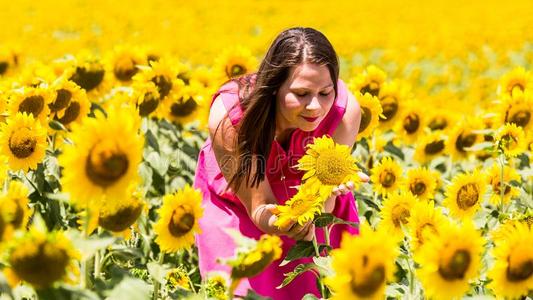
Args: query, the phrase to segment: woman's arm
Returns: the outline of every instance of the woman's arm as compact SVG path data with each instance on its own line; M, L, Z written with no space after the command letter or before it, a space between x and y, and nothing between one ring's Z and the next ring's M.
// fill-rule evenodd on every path
M246 209L249 216L256 226L262 231L270 234L287 235L295 239L309 239L312 237L311 224L307 224L303 226L289 224L291 228L284 228L280 231L273 225L277 217L273 213L277 201L267 180L265 179L260 183L258 187L250 188L246 184L242 184L238 191L234 191ZM211 108L208 125L213 149L217 162L224 177L228 183L237 168L236 141L238 132L233 126L230 119L226 117L227 113L220 95L215 99ZM255 161L256 157L252 157L252 172L255 172Z

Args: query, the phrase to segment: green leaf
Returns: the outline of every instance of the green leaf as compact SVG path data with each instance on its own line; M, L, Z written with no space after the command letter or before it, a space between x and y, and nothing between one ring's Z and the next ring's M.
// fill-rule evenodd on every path
M51 128L57 131L67 131L63 124L56 120L51 120L49 123L50 128Z
M515 187L520 187L522 186L520 182L516 180L512 180L508 183L512 186Z
M302 298L302 300L318 300L318 298L313 294L305 294Z
M147 130L146 135L145 133L146 140L149 146L153 148L155 151L160 152L159 144L157 139L154 135L151 130Z
M149 299L152 288L148 284L142 280L133 278L125 278L112 290L107 294L107 299L120 300L142 300Z
M243 297L243 300L270 300L273 298L265 297L264 297L258 294L252 290L250 289L249 288L245 297Z
M316 227L325 227L329 225L336 224L340 224L349 225L353 227L358 228L359 224L354 222L346 221L337 217L330 213L324 213L315 218L314 223Z
M319 257L313 257L313 261L316 265L319 272L323 277L326 277L334 275L334 273L332 269L332 260L331 256L323 256Z
M83 237L83 236L80 232L72 230L68 230L67 234L70 238L74 244L75 248L79 250L82 256L82 260L87 259L95 255L96 251L104 249L113 244L118 238L112 237L102 237L92 236L88 238Z
M162 265L156 262L150 262L147 264L147 268L150 275L156 280L162 284L164 284L164 279L169 270Z
M281 284L277 287L275 288L279 289L284 287L294 280L296 277L303 273L307 271L314 270L316 270L316 265L313 263L308 263L304 264L300 264L295 267L293 271L288 273L284 274L286 276Z
M405 158L403 153L401 149L397 147L390 141L385 145L384 150L398 157L402 160Z
M292 261L300 258L307 257L311 257L315 255L315 252L313 244L311 241L297 241L297 243L288 251L287 255L283 261L281 262L280 266L283 266Z

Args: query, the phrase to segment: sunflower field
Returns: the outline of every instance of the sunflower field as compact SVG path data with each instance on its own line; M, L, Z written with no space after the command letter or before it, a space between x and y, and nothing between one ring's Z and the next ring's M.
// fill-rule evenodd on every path
M321 299L450 299L471 298L524 299L533 297L533 4L530 0L509 1L347 1L219 1L105 0L1 1L0 20L0 273L0 299L267 299L251 289L246 296L232 293L241 279L255 276L271 263L282 264L303 257L313 257L313 263L299 265L281 282L271 282L280 289L304 272L315 273ZM200 148L208 136L208 117L212 94L227 80L254 72L277 33L294 26L316 27L328 37L339 55L341 75L361 107L362 120L354 149L335 143L328 137L316 138L295 167L306 172L297 195L275 209L279 228L291 222L311 222L324 229L324 243L300 241L287 253L281 253L279 236L263 235L259 241L228 232L242 248L232 257L222 258L232 271L200 276L195 240L203 213L201 192L192 187ZM322 212L335 186L344 184L353 187L361 223L354 224ZM328 234L337 223L358 227L359 235L344 235L339 249L331 249ZM360 182L358 172L369 174L370 182ZM307 294L304 299L319 299L319 295Z

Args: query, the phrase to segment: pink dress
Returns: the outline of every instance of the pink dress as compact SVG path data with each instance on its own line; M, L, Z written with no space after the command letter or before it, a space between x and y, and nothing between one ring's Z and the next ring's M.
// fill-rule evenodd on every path
M257 239L263 234L253 223L249 217L245 208L233 192L224 192L227 183L220 170L211 146L211 141L208 137L200 152L193 186L203 192L203 201L204 215L200 221L201 233L195 237L199 253L199 266L201 275L204 279L207 272L216 271L230 272L229 267L217 263L217 259L232 257L235 251L235 245L231 237L222 228L233 228L240 231L245 236ZM300 184L303 173L292 168L305 153L305 146L315 137L319 137L325 134L333 135L345 112L348 96L345 84L339 79L338 86L338 94L329 112L314 131L306 132L296 129L292 134L288 151L284 150L278 142L274 140L268 160L266 177L279 203L282 204L297 192L292 187ZM283 288L275 289L284 279L284 274L293 270L296 265L312 261L307 258L301 259L280 267L279 264L295 241L283 235L283 253L281 259L273 263L257 276L242 281L236 291L235 295L245 295L248 289L252 289L258 294L276 299L300 299L307 293L319 294L316 284L316 277L308 271ZM233 125L238 124L243 114L239 102L238 86L236 82L228 82L214 94L212 101L220 94ZM344 220L359 222L355 200L352 193L346 195L338 196L333 213ZM344 225L335 225L330 236L331 245L335 248L339 247L342 231L358 234L357 229ZM317 229L318 242L323 242L323 233L321 229Z

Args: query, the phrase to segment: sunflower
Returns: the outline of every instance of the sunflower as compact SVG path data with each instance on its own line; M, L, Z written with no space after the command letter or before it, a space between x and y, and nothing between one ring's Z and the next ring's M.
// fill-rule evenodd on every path
M407 171L406 179L403 183L404 190L410 191L414 196L420 200L429 200L434 198L435 191L436 187L436 181L431 171L423 167L418 167L420 168L411 169Z
M87 53L83 53L76 57L71 59L64 63L64 67L63 76L64 76L75 83L87 92L91 92L92 95L98 96L100 90L107 90L106 85L104 82L105 68L103 63L97 58Z
M148 63L146 56L139 48L135 47L121 45L114 48L105 60L106 68L106 74L112 74L114 80L117 81L117 85L127 85L131 83L133 76L137 74L140 70L139 65L147 65Z
M81 208L93 207L98 208L106 199L122 199L129 185L138 181L139 177L137 169L142 159L142 150L145 142L140 132L140 119L130 107L117 108L111 107L106 117L99 111L95 111L96 118L85 118L82 123L73 125L72 132L70 138L74 144L65 145L63 154L59 158L60 164L64 167L62 181L64 190L70 194L70 198L73 203Z
M227 279L223 275L215 274L209 274L207 281L205 285L206 296L209 298L213 298L217 300L228 300L227 291L227 285L228 287Z
M4 46L0 48L0 76L9 74L11 70L13 70L18 64L19 57L17 53L13 49Z
M502 150L505 155L509 157L513 157L519 155L527 150L527 144L525 134L522 128L513 123L508 123L503 126L499 128L495 136L495 140L498 146L498 148Z
M411 211L410 217L408 225L409 238L410 247L415 254L428 240L437 235L439 235L442 227L449 220L443 214L441 209L435 207L435 203L432 201L422 201L416 203Z
M299 160L296 166L299 170L306 171L302 179L311 189L318 190L321 197L326 198L330 196L335 186L352 181L356 186L360 183L360 179L357 173L359 170L348 146L335 143L333 139L326 136L317 138L314 138L313 144L307 145L306 154Z
M400 165L390 157L384 157L377 165L372 168L370 178L373 184L374 190L384 196L388 194L396 191L400 186L402 182L402 169Z
M516 227L521 223L527 225L529 229L533 230L533 214L530 212L520 215L516 215L511 218L506 220L495 229L492 230L490 234L493 241L497 246L500 241L505 241L513 234L517 231Z
M395 126L395 132L400 136L404 143L408 143L407 144L415 142L421 133L422 133L425 126L425 115L424 115L420 105L417 100L411 100L411 101L404 103L404 109L403 107L402 112L398 117L398 121Z
M278 218L275 224L278 228L285 228L290 223L294 221L301 225L313 220L316 215L321 213L323 205L325 199L321 198L317 190L310 187L306 184L301 186L296 194L282 205L277 205L277 216Z
M379 95L381 88L385 81L387 76L385 72L376 66L374 65L369 65L363 73L359 74L349 82L349 86L350 90L363 94L368 93L376 97Z
M326 277L325 282L333 291L333 300L340 299L344 300L357 299L383 299L385 295L385 290L386 282L392 280L395 269L394 262L398 254L398 248L394 240L390 238L388 232L381 230L374 231L368 224L362 222L361 227L360 235L356 236L352 236L346 233L343 235L340 248L332 250L331 254L332 260L332 266L335 272L332 276Z
M238 77L243 75L252 73L256 70L257 66L257 62L256 58L252 55L249 49L242 47L238 46L225 49L215 60L215 69L217 73L219 78L223 78L224 81Z
M389 193L382 203L382 207L380 213L381 217L381 221L378 226L398 240L402 239L404 235L402 228L402 226L406 226L409 222L410 216L410 212L416 202L416 198L409 191L403 191L399 192Z
M483 174L476 170L473 172L460 174L454 177L451 184L447 188L446 193L446 198L443 203L450 211L453 216L460 218L470 218L477 212L480 207L486 187L486 180Z
M219 83L213 71L205 66L200 66L193 69L191 73L191 80L190 84L192 85L197 84L210 91L206 94L212 95L215 91L213 90Z
M50 111L49 105L53 99L53 95L51 90L47 88L35 87L24 87L15 91L10 94L9 105L8 109L10 116L15 116L17 112L30 114L36 119L38 119L43 125L47 123Z
M448 299L459 298L465 294L470 288L470 283L477 278L479 272L481 261L481 256L484 250L484 245L485 241L471 222L465 222L462 226L449 222L445 222L437 235L433 235L415 255L415 261L419 263L421 267L417 272L418 277L424 288L425 294L428 298L439 299Z
M378 126L379 124L379 117L383 111L380 104L379 100L375 97L368 93L366 93L363 95L359 94L358 100L361 110L361 119L359 129L357 136L358 140L369 137Z
M429 162L436 157L443 155L445 148L446 140L447 138L440 129L436 131L432 131L423 135L417 143L415 150L414 157L420 163L424 164Z
M73 82L62 79L60 79L53 83L52 89L55 91L55 96L53 100L49 105L51 113L51 117L68 127L74 122L78 122L88 115L90 110L91 105L84 90Z
M173 252L191 247L194 243L194 234L201 232L198 223L203 214L203 210L201 206L202 195L199 191L187 185L181 190L175 193L164 196L162 205L158 212L159 216L159 220L154 224L154 229L157 236L156 241L163 252Z
M379 119L380 123L379 125L382 130L390 129L394 127L395 123L398 119L398 117L401 113L401 109L404 101L407 95L407 91L406 87L396 80L391 81L383 83L382 87L380 88L378 97L383 111L382 115Z
M520 192L518 188L510 184L511 181L521 182L521 177L515 169L504 165L503 172L503 180L504 184L503 193L503 203L508 203L511 198L518 196ZM492 191L490 199L491 203L495 204L499 204L502 200L501 198L502 196L501 192L502 192L501 182L502 170L500 166L495 163L492 168L488 171L487 182L492 188Z
M507 97L503 99L499 109L500 124L513 123L522 128L526 133L533 128L533 91L526 93L521 93L512 97Z
M1 154L1 151L0 153L0 186L2 186L4 185L4 181L8 178L8 170L9 172L8 160L7 156ZM0 132L1 134L1 130Z
M73 247L72 243L65 236L62 232L57 231L49 233L40 231L32 227L25 235L15 240L8 251L8 257L7 261L9 265L8 273L10 277L16 281L21 280L29 283L36 288L45 288L51 286L54 282L65 279L70 271L75 268L75 260L80 259L80 254Z
M492 268L488 273L488 277L493 278L488 287L493 290L497 297L513 299L520 298L528 295L533 286L533 232L527 224L523 223L516 223L513 231L502 240L498 240L496 245L491 254L495 259L495 263Z
M29 204L29 190L21 181L10 181L8 189L6 193L0 197L0 211L6 224L15 230L20 229L25 229L31 214L28 204Z
M199 115L203 108L205 104L204 98L202 94L201 88L197 85L188 85L172 96L169 102L169 108L167 111L167 119L175 123L181 124L185 124L199 119Z
M191 281L187 272L183 266L179 266L179 267L171 269L167 272L164 279L165 283L165 288L170 291L176 291L177 289L181 289L190 290Z
M47 145L47 134L46 129L42 127L40 123L31 116L25 113L18 113L7 119L7 122L0 124L0 139L2 142L1 154L7 156L10 169L14 171L21 170L27 171L30 169L36 169L38 164L44 159Z
M434 101L430 105L434 108L430 110L429 115L427 119L427 127L432 131L447 130L451 125L455 123L455 118L456 114L447 107L441 107L440 102Z
M168 101L174 97L174 94L181 90L185 83L178 77L178 71L175 63L168 59L162 59L158 61L151 62L149 67L141 67L140 71L133 78L134 81L132 87L138 91L142 91L142 93L138 98L137 103L140 115L144 117L153 115L159 118L165 117L168 107Z
M117 233L127 231L136 221L142 213L144 206L144 202L139 191L130 192L134 186L133 184L128 190L129 191L123 199L110 199L102 204L99 210L98 217L98 225L103 228L112 232Z
M498 93L499 95L511 97L518 94L531 90L533 82L530 73L526 71L523 67L518 67L505 74L501 77L500 82L498 86Z
M470 118L461 122L460 122L449 131L449 133L446 145L446 150L451 156L454 160L458 160L467 158L473 152L468 150L468 148L473 146L478 143L482 142L483 136L475 132L484 128L483 124L480 119L476 118Z
M231 274L231 279L237 279L246 278L255 276L260 273L274 261L280 258L282 253L281 244L282 246L282 241L278 236L263 234L251 249L242 249L237 251L236 257L226 262L232 267Z

